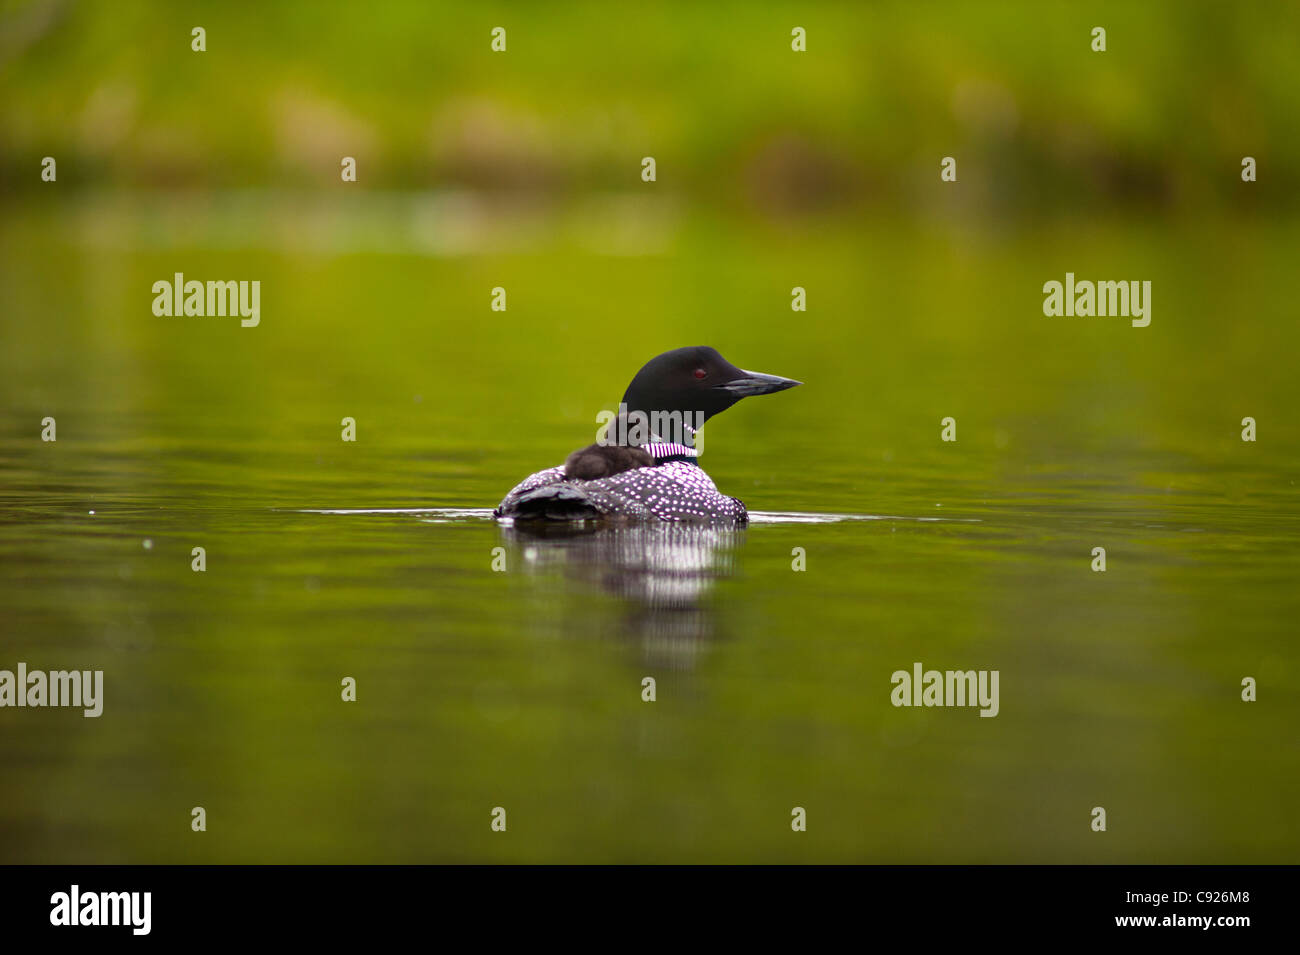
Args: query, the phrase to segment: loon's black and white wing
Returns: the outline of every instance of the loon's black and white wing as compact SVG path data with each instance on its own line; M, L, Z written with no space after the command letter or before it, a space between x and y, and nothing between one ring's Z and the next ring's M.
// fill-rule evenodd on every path
M654 466L636 468L593 480L566 480L564 466L547 469L530 476L508 493L495 512L498 518L553 520L614 519L622 521L653 520L684 522L743 524L747 522L747 513L741 501L720 494L710 477L694 463L675 460Z

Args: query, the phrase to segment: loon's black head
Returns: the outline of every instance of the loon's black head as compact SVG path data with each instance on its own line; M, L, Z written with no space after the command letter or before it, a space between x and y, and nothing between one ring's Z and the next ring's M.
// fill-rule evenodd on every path
M744 397L774 393L799 385L800 381L767 374L743 370L731 364L712 347L695 346L676 349L657 356L645 364L634 377L622 399L627 414L640 413L654 421L685 422L685 434L669 434L656 424L658 438L690 445L693 431L713 416L727 409Z

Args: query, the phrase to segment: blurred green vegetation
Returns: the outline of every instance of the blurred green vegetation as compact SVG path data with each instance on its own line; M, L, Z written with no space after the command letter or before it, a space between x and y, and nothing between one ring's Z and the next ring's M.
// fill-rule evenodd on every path
M1300 7L1291 2L913 3L651 3L613 7L603 3L469 4L439 3L88 3L10 0L3 5L1 177L7 194L34 194L40 157L57 156L65 187L339 189L339 157L357 156L362 189L468 188L503 197L570 199L600 191L637 189L640 157L657 157L660 191L700 204L770 215L882 209L939 216L1038 217L1110 207L1125 213L1294 208L1300 179ZM939 156L959 158L960 200L935 188ZM1244 190L1238 174L1245 154L1259 159L1260 181ZM808 53L790 52L790 29L808 30ZM1090 29L1108 29L1108 52L1091 52ZM493 26L507 28L507 53L488 48ZM189 49L193 26L207 30L207 53Z

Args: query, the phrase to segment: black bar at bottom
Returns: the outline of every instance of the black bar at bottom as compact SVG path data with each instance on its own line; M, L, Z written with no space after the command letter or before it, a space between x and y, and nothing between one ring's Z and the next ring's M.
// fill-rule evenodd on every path
M1295 866L1107 866L616 867L272 866L10 866L0 868L0 928L7 942L22 938L96 946L102 942L290 940L295 942L426 938L459 926L483 941L497 940L502 932L583 933L597 926L625 926L629 936L670 941L666 929L703 922L731 935L807 930L818 936L839 924L856 934L977 940L1097 936L1184 940L1196 935L1222 942L1292 935Z

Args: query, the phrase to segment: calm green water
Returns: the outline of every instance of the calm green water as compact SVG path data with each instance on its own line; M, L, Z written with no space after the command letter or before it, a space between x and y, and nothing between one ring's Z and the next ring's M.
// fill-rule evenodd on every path
M885 861L1286 862L1300 849L1295 622L1300 613L1294 302L1294 228L1273 224L1121 222L1001 235L856 222L775 229L669 217L647 233L606 233L608 217L545 223L549 239L504 253L422 246L418 227L308 200L236 235L222 230L227 208L256 209L257 196L10 207L3 227L0 455L0 668L103 668L106 700L99 720L66 710L0 709L0 860L24 862L463 861ZM497 526L480 512L522 476L585 444L640 362L667 347L708 343L742 366L800 378L806 387L744 403L709 424L705 463L721 489L767 515L742 532L667 529L536 539ZM1153 324L1042 316L1042 283L1066 272L1153 280ZM1000 670L1000 714L890 706L890 674L920 661L928 668ZM152 316L150 286L173 274L262 281L262 322ZM809 288L809 313L790 313L790 287ZM508 288L508 311L488 310L490 288ZM1091 807L1107 808L1108 832L1089 831ZM958 442L940 442L940 418L957 418ZM1239 701L1244 676L1259 681L1258 703ZM791 807L807 808L808 832L790 831ZM208 831L190 832L191 807L206 807ZM340 441L341 417L357 418L358 441ZM340 702L342 677L357 679L358 702ZM1239 440L1245 415L1257 418L1259 441ZM508 810L508 832L488 828L494 806ZM191 547L206 548L207 572L190 571ZM39 440L44 416L57 418L57 442ZM1094 546L1107 548L1107 572L1090 571ZM657 679L657 702L641 701L643 677Z

